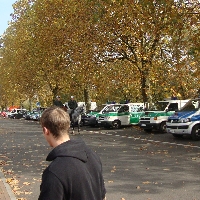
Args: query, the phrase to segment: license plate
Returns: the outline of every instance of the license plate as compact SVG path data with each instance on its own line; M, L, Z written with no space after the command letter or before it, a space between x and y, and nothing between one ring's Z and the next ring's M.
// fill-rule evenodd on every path
M170 128L169 133L175 133L175 131L171 129Z
M147 125L145 124L141 124L142 127L145 127Z

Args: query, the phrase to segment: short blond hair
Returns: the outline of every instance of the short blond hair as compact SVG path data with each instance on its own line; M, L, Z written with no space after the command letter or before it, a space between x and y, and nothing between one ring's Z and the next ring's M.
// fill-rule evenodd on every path
M55 138L59 138L61 136L65 134L69 134L70 122L70 118L68 113L61 108L60 108L56 106L52 106L43 111L42 115L40 119L40 124L41 122L42 127L46 127L52 134Z

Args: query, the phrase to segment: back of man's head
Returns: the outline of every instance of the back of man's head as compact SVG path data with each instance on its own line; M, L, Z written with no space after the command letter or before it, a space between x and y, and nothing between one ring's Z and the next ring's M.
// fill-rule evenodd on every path
M42 127L46 127L52 134L55 138L58 138L65 134L68 134L70 126L70 118L68 113L62 109L56 106L51 106L53 107L48 108L43 112L40 120Z

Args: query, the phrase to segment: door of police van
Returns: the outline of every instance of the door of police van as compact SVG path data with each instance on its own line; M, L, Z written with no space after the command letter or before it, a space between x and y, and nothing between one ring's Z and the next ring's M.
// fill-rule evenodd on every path
M137 125L139 123L140 119L140 117L144 115L145 114L144 110L144 106L139 104L138 105L134 105L130 106L130 124L135 125Z
M130 110L129 105L123 105L119 108L118 113L118 118L121 122L121 125L129 125L130 123Z

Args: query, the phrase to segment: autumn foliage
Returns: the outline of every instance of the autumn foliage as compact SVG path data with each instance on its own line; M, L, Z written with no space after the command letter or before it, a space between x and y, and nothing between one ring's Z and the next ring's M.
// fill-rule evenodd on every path
M200 35L199 26L200 6L198 0L189 1L181 0L177 1L171 0L105 0L67 0L19 0L13 5L14 11L10 25L1 39L1 57L0 63L1 71L1 105L5 105L31 98L36 94L44 105L50 105L54 96L60 93L67 102L70 95L74 94L79 101L87 101L92 100L102 104L109 100L118 101L129 98L132 102L138 101L143 102L152 102L175 95L182 99L195 97L199 88L200 71L199 67Z

